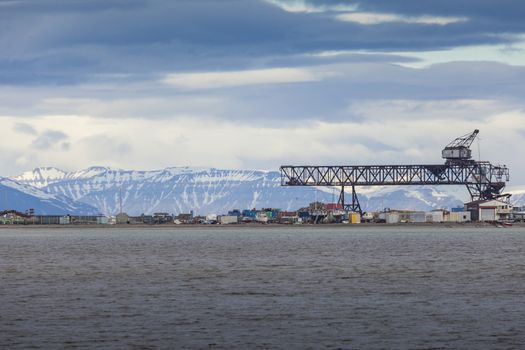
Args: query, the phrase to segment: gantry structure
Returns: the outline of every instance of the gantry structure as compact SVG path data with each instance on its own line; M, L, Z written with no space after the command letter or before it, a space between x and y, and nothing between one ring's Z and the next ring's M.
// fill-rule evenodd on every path
M346 210L363 213L356 191L357 186L419 185L466 185L472 201L494 199L502 197L501 193L506 183L509 179L509 169L504 165L494 165L487 161L477 161L472 159L471 145L479 133L478 129L473 132L457 138L446 146L442 151L442 157L446 160L444 164L412 165L375 165L325 166L305 165L301 166L285 165L280 167L282 186L326 186L341 187L338 203ZM345 187L351 187L351 199L347 202L345 196Z

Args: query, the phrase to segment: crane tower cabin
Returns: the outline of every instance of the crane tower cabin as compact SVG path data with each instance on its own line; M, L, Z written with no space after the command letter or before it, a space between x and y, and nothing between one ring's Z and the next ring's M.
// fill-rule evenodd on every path
M447 163L467 161L471 160L472 154L470 147L473 142L479 133L478 128L471 133L457 138L445 147L442 151L442 158L446 159Z

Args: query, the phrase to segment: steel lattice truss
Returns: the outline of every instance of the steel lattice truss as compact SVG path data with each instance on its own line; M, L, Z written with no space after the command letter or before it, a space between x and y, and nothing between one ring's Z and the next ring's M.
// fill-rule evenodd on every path
M509 179L509 170L504 166L496 166L484 161L470 161L462 163L435 165L383 165L361 166L281 166L281 186L343 186L408 185L466 185L473 200L482 199L490 199L498 197L505 184Z

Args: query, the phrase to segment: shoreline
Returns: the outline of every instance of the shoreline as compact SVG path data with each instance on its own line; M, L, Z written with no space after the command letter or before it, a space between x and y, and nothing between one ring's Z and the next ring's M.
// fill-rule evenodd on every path
M467 223L397 223L393 224L381 223L339 224L301 224L297 225L285 224L236 224L214 225L184 224L158 224L154 225L142 224L74 224L62 225L16 224L0 225L0 231L12 229L23 230L29 230L34 229L38 230L47 229L83 229L106 230L124 229L125 230L141 229L150 230L168 230L191 229L218 230L225 230L250 229L261 230L275 228L286 228L293 229L300 228L331 229L336 228L341 229L346 228L351 230L355 228L390 228L394 227L415 228L473 228L525 228L525 222L518 222L509 227L499 227L492 223L480 222L471 222Z

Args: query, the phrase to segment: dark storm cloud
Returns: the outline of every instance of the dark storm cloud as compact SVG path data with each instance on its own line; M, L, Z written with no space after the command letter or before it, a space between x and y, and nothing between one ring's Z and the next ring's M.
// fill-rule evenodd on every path
M111 74L131 75L135 78L151 78L169 71L244 69L259 65L285 64L288 57L292 60L298 55L328 50L368 49L382 51L420 51L469 45L513 42L512 34L525 32L524 5L514 1L467 1L461 2L461 6L455 1L359 1L359 10L406 15L466 16L467 21L445 25L433 25L413 23L382 23L374 25L365 25L337 20L332 13L291 13L262 0L140 1L106 0L82 1L49 0L45 1L11 1L0 7L0 44L3 49L0 55L0 84L73 84L85 81L116 79ZM322 4L349 2L323 0Z

